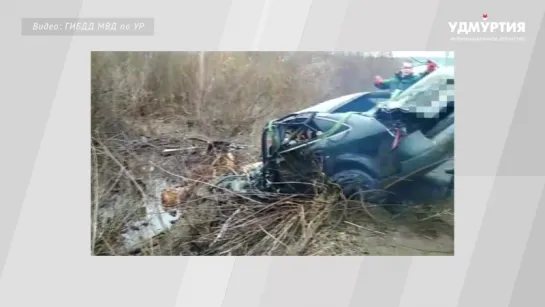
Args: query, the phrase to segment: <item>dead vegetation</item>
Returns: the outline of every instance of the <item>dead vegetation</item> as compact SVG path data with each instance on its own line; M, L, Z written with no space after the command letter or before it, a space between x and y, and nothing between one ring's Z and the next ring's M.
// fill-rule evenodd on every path
M335 56L325 53L305 53L155 52L94 52L91 57L92 73L92 215L91 247L93 255L283 255L452 254L452 228L438 223L434 215L443 216L448 210L438 212L435 207L422 207L412 213L413 221L406 221L403 227L374 222L360 206L338 201L336 188L323 184L317 185L315 197L271 195L269 201L260 201L210 185L210 180L228 172L240 172L243 164L259 161L258 142L263 125L267 120L311 105L328 98L371 89L373 77L378 74L388 76L397 70L398 61L388 57ZM167 210L178 209L180 216L160 223L174 223L169 231L150 240L136 249L128 250L123 246L122 237L130 222L142 217L146 208L162 205ZM421 246L421 237L435 244ZM237 150L227 150L228 143L237 145ZM171 210L172 216L179 214Z

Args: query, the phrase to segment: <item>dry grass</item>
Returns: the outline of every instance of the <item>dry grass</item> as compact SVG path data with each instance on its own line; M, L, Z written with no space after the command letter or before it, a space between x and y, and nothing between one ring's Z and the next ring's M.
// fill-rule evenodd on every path
M211 187L207 182L212 178L243 164L258 160L258 140L264 123L272 118L306 107L328 98L371 89L374 75L390 75L397 69L398 61L387 57L367 58L356 56L334 56L324 53L246 53L226 52L188 53L99 52L92 54L92 225L91 238L93 255L127 255L135 252L123 249L119 238L129 222L142 215L142 204L161 204L161 192L168 187L184 187L187 197L181 205L183 216L170 231L152 240L136 252L141 255L269 255L377 254L365 246L372 244L369 238L361 239L362 232L385 238L391 235L388 226L365 224L359 216L362 210L354 211L338 201L336 190L323 185L313 197L271 195L271 201L261 202ZM237 165L219 162L203 143L190 139L197 135L201 138L232 141L245 147L235 153ZM168 156L161 154L165 148L185 149ZM375 245L388 246L379 239Z

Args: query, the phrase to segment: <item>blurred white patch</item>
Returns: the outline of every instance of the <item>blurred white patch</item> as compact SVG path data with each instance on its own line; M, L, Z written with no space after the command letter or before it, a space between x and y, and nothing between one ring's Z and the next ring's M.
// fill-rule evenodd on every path
M181 217L181 211L177 209L174 209L167 211L161 206L160 200L157 196L161 193L162 190L168 187L168 184L162 180L156 180L152 184L150 195L155 196L156 197L149 197L147 202L143 204L146 212L145 216L141 219L132 222L127 225L127 231L122 234L124 247L129 250L137 248L144 244L154 237L170 229L174 223Z
M242 166L242 172L247 173L248 173L255 170L263 165L263 163L261 162L255 162L257 163L253 163L246 165Z

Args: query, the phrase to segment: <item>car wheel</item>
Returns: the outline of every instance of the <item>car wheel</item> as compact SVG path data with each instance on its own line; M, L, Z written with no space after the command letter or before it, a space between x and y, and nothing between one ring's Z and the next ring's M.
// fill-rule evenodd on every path
M391 220L392 216L391 209L387 209L388 206L382 206L380 201L388 198L388 194L385 192L376 190L377 180L364 171L355 169L346 170L340 171L331 176L332 181L341 187L342 192L348 201L354 202L358 202L373 219L377 221L384 222Z

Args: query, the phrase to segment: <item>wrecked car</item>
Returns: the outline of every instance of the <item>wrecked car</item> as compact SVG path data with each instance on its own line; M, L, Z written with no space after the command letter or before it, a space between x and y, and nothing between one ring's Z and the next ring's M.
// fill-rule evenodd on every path
M395 203L399 204L428 203L452 197L454 184L453 158L454 152L454 71L452 67L441 67L391 100L389 92L373 92L357 93L336 98L271 121L265 125L262 133L260 162L246 165L202 185L177 186L170 188L157 185L157 194L161 195L161 206L147 204L145 219L131 224L123 235L126 248L131 250L168 229L183 216L181 206L189 193L194 193L200 199L211 199L218 201L218 195L211 193L217 187L250 197L267 199L270 194L311 193L322 181L336 183L346 197L377 203ZM209 151L216 148L227 161L235 159L229 153L240 148L229 142L208 142L207 154L215 156ZM165 149L164 153L169 154L183 149ZM229 163L225 163L228 168L237 168ZM383 207L395 212L396 207Z
M452 196L454 178L453 169L454 135L454 70L447 67L439 69L417 83L394 99L388 99L387 92L363 93L344 96L286 116L268 123L263 131L258 189L286 193L304 193L312 189L317 177L322 176L339 185L347 197L362 197L371 202L395 202L428 201L432 198Z

